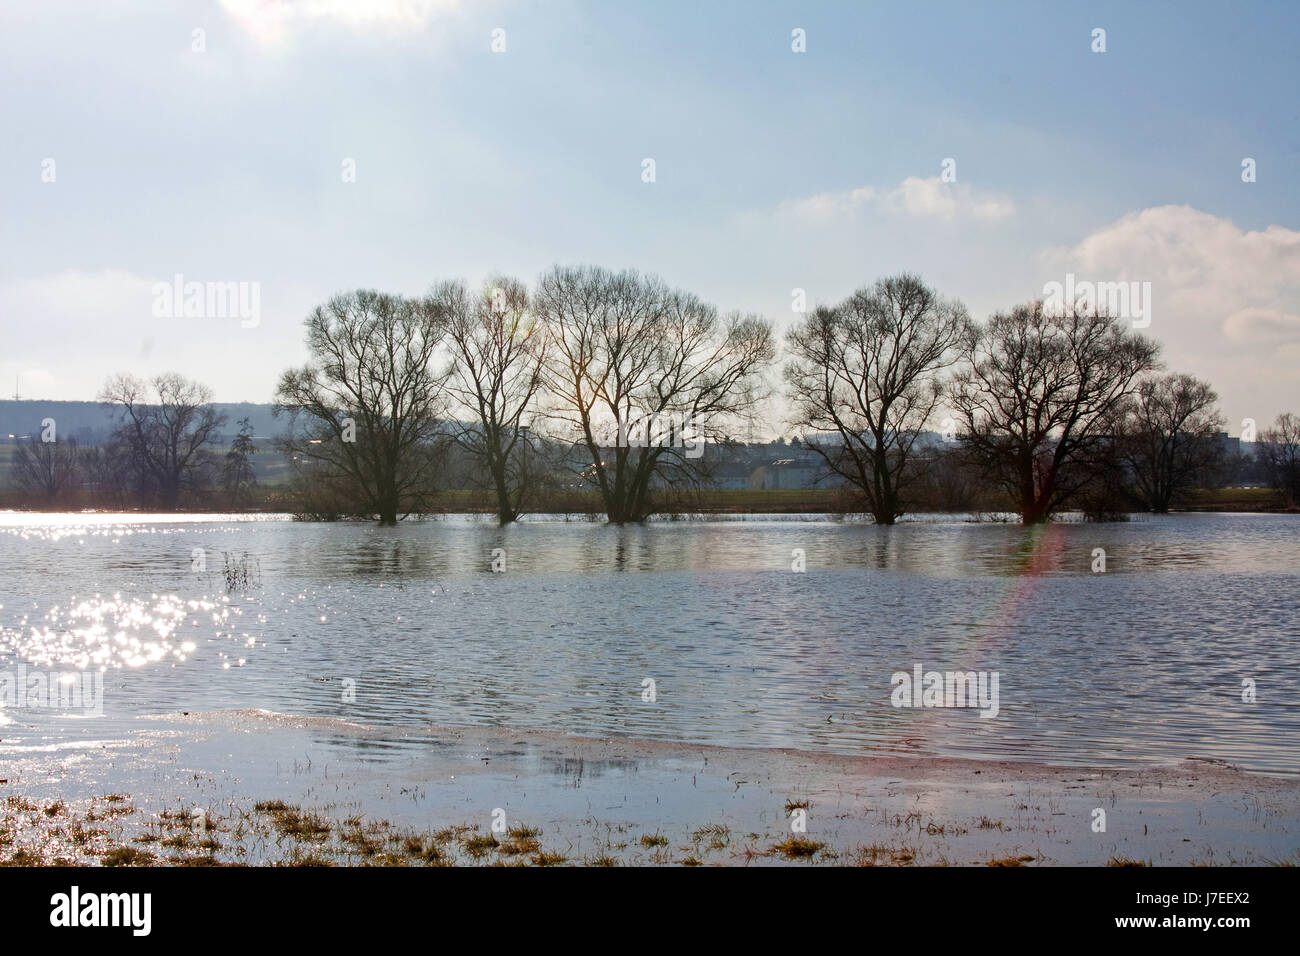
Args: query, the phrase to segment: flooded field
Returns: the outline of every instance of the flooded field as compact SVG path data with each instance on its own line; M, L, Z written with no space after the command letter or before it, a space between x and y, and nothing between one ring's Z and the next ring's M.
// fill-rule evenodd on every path
M139 716L258 708L287 715L344 720L383 729L490 726L740 747L778 747L861 756L889 754L1125 768L1204 757L1252 770L1292 773L1300 769L1300 518L1282 515L1183 515L1104 525L1064 523L1038 529L949 518L884 527L819 520L682 521L621 528L581 521L535 520L504 530L466 516L379 529L367 524L310 524L263 516L0 515L0 670L65 688L76 674L103 674L99 708L23 707L8 699L0 712L0 760L15 760L25 750L120 734ZM996 672L999 696L996 718L970 708L893 707L894 675L915 670ZM1253 682L1254 703L1243 701L1243 681Z

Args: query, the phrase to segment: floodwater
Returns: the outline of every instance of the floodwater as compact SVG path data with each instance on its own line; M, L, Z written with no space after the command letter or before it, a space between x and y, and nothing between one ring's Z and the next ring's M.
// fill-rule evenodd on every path
M397 526L292 522L283 516L44 515L0 513L0 759L13 760L120 733L140 716L250 709L371 726L389 732L432 726L493 726L583 735L826 752L1031 761L1056 765L1130 767L1204 758L1264 772L1300 772L1300 517L1284 515L1178 515L1102 525L1063 523L1037 529L944 516L887 527L803 516L654 522L636 528L540 517L503 530L467 515ZM895 707L893 674L924 671L997 673L996 717L969 707ZM75 674L103 674L101 708L27 700L12 690L17 679L66 690Z

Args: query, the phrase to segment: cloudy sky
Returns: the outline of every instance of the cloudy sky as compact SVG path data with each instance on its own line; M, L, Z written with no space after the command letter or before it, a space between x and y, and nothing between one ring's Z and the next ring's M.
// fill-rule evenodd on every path
M552 263L588 262L655 272L727 309L759 310L788 327L794 288L828 303L890 271L913 270L982 319L1066 279L1151 282L1150 327L1170 366L1211 380L1231 427L1300 408L1300 66L1300 4L787 3L475 2L464 0L17 0L0 7L0 395L92 399L107 373L177 370L211 384L220 401L270 401L279 371L305 359L301 323L309 308L337 291L364 286L415 294L450 276L477 282L497 269L530 280ZM258 282L259 319L157 315L156 282ZM1243 182L1244 159L1254 159L1255 182Z

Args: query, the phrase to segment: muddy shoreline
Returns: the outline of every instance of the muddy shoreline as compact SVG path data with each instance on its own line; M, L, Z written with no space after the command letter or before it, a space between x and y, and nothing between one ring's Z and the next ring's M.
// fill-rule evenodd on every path
M396 733L335 720L296 718L251 710L157 716L121 722L111 733L0 759L0 860L11 864L288 865L1273 865L1300 862L1300 777L1242 772L1210 760L1132 769L1057 767L1019 762L890 756L847 756L803 751L717 747L635 739L598 739L502 728L437 728Z

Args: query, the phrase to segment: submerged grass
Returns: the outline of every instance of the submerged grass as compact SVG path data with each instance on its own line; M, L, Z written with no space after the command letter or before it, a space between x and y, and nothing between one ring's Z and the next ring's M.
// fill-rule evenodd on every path
M789 859L810 858L825 848L826 844L801 837L791 837L771 847L771 852L777 853Z
M276 829L284 836L296 839L316 841L326 839L331 833L331 825L328 819L318 814L304 812L298 807L288 805L278 801L260 802L254 806L254 811L268 815Z
M946 832L965 834L966 826L915 822L916 843L878 843L847 850L802 834L733 833L727 824L711 823L686 831L690 840L670 845L670 837L657 829L632 837L630 824L605 824L589 818L597 833L596 843L547 846L540 828L519 821L502 833L487 832L468 822L425 831L398 828L386 820L343 815L336 806L308 808L275 800L222 808L224 814L172 806L156 812L138 809L124 794L79 801L37 803L17 795L5 797L0 812L0 866L287 866L291 867L346 866L579 866L746 864L814 863L824 865L893 866L950 865L952 848L927 839ZM1016 868L1043 858L1018 850L985 852L984 865ZM1152 862L1116 855L1107 860L1107 867L1147 867ZM983 817L971 829L999 832L1007 829L1002 822ZM1296 866L1300 855L1262 861L1275 866ZM791 810L808 808L789 801Z

